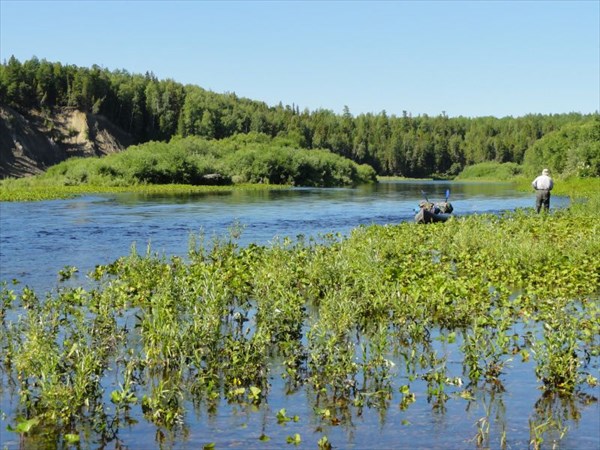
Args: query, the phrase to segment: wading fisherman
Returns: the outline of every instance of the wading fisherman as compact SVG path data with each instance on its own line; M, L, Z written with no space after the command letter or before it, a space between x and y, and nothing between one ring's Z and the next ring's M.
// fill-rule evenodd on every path
M532 187L536 190L536 212L539 213L541 208L543 207L545 211L548 211L550 206L550 192L553 188L553 179L549 175L549 169L543 169L542 174L534 179L532 183Z

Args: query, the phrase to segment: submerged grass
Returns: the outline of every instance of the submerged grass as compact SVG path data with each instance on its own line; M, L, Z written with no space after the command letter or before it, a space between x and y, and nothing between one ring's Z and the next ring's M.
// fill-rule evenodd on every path
M18 416L36 420L58 439L67 434L90 439L83 431L91 429L106 442L117 439L104 434L103 424L124 420L135 409L159 429L179 428L186 421L186 400L212 409L220 399L250 407L269 401L273 361L280 361L288 393L305 387L314 401L315 420L324 425L337 425L369 408L385 411L395 399L401 410L409 409L416 398L412 389L418 379L427 385L427 400L435 411L443 414L447 400L458 397L472 403L478 391L501 392L511 358L532 359L543 398L556 402L577 398L598 384L597 369L600 356L600 227L596 219L600 196L587 182L575 191L588 193L584 202L574 202L570 208L539 215L526 211L465 217L427 226L412 224L358 227L346 239L334 234L319 240L283 239L268 246L239 247L235 238L205 242L202 236L192 240L187 258L132 253L89 274L98 284L90 289L63 286L41 298L26 288L20 294L3 285L1 325L2 371L20 402ZM536 446L565 419L541 400L530 420L532 446ZM446 356L435 349L434 336L459 346L462 373L450 374ZM490 446L489 414L478 421L475 443ZM107 377L118 380L118 388L105 393ZM399 366L391 362L391 355L398 355ZM512 437L502 435L501 447ZM22 420L14 415L15 430ZM283 412L278 420L292 420ZM27 436L37 434L34 425Z
M150 184L104 185L83 184L66 185L59 180L41 177L30 177L28 178L0 180L0 201L35 201L71 198L81 195L104 193L120 193L129 192L134 193L170 195L197 194L219 192L230 192L234 190L259 190L290 189L290 185L266 184L238 184L226 186L217 186L174 184ZM600 178L580 178L572 177L564 179L557 179L555 184L554 195L564 195L574 198L594 198L594 193L600 191ZM460 182L505 182L510 183L525 191L531 191L531 180L517 173L509 175L490 172L489 177L476 176L469 178L467 173L460 178ZM403 180L409 181L414 179L399 177L377 177L380 181Z
M143 184L124 186L108 186L78 185L70 186L47 184L33 181L29 183L23 182L11 183L12 180L4 180L0 185L0 201L36 201L71 198L82 195L109 193L136 193L152 195L179 195L230 192L238 190L266 190L287 189L291 186L281 185L257 184L241 184L226 186L187 185L179 184Z

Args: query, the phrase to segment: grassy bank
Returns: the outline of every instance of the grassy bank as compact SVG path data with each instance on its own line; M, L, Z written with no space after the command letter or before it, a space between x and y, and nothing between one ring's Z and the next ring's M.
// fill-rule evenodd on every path
M598 194L600 191L600 178L579 178L571 177L563 179L559 178L554 178L554 187L552 191L552 195L567 196L575 203L584 202L591 208L596 207L595 211L600 211L600 204L598 201ZM533 179L522 177L517 177L511 182L518 189L525 192L534 192L531 185Z
M36 201L71 198L82 195L110 193L132 193L174 195L204 194L208 193L229 192L237 190L265 190L290 189L288 185L250 184L243 184L224 186L207 186L176 184L142 184L127 186L105 186L87 185L65 186L32 182L31 184L25 183L12 183L5 181L0 187L0 201Z
M180 195L210 193L215 192L229 192L233 190L260 190L289 189L290 185L252 184L245 184L225 186L207 186L172 184L159 185L147 184L141 184L126 186L116 186L84 185L66 186L43 182L33 179L5 180L0 183L0 201L34 201L69 198L84 195L102 193L119 193L130 192L135 193ZM554 195L568 196L574 199L585 197L593 198L594 193L600 191L600 178L570 178L555 180ZM511 180L489 178L481 179L465 179L461 181L484 182L496 182L500 181L510 183L525 191L531 191L531 180L524 177L516 177ZM379 181L415 181L414 179L395 177L379 177Z
M455 178L456 181L467 182L505 182L510 183L523 191L532 191L531 183L538 174L532 175L527 174L523 166L513 163L506 163L486 162L467 167ZM573 199L580 198L588 198L589 201L595 198L595 194L600 191L600 177L590 177L560 176L552 175L555 183L552 193L556 195L568 196Z

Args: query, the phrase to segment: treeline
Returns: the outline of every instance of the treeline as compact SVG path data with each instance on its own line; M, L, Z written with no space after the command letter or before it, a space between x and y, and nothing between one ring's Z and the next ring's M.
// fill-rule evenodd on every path
M262 102L238 97L234 93L218 94L194 85L185 85L169 79L160 81L151 73L140 75L121 70L110 71L95 65L89 68L50 62L33 58L23 63L12 57L0 66L0 98L10 106L23 110L34 108L43 110L58 107L71 107L96 114L101 114L132 135L138 143L154 140L166 141L175 136L199 136L209 139L219 139L252 132L290 139L301 149L327 149L361 164L370 164L380 175L398 175L410 177L455 176L466 166L489 161L520 164L539 160L525 155L541 138L566 127L576 127L588 124L596 130L599 125L598 113L585 115L576 113L497 118L492 117L470 118L463 117L451 118L443 113L435 117L425 115L414 117L405 111L400 117L382 112L375 114L370 113L353 116L347 106L341 116L329 110L302 110L296 105L269 106ZM596 176L600 174L593 161L596 148L592 143L583 143L586 149L572 152L570 163L564 166L577 175ZM536 154L547 153L539 148Z
M208 140L199 136L175 137L169 142L152 141L130 147L125 151L100 158L73 158L51 167L39 177L39 182L68 186L87 184L97 186L128 186L140 184L169 184L220 185L250 183L281 184L322 187L345 186L376 182L376 175L372 167L358 164L348 159L325 150L298 149L282 138L272 138L263 134L252 133L245 135L238 135L220 140Z

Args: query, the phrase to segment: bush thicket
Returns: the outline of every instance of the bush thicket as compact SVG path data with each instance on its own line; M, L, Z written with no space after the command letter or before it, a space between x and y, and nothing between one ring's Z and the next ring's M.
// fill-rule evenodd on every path
M359 165L348 159L324 150L308 150L286 145L284 141L271 138L262 134L250 134L217 141L193 136L184 138L176 137L168 143L153 141L131 147L122 152L101 158L74 158L52 167L44 174L39 176L40 180L53 180L58 184L69 185L89 184L99 186L123 186L141 184L190 184L194 185L209 184L249 183L282 184L301 186L346 186L377 181L373 167L365 165Z

